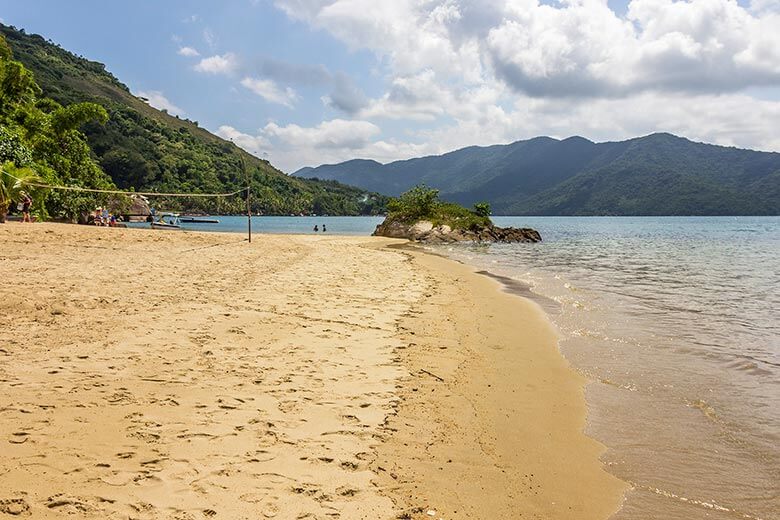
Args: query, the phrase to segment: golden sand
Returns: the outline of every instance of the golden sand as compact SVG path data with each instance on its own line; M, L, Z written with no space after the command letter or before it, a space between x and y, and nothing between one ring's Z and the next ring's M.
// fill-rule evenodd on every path
M582 433L585 417L582 379L568 367L556 349L554 332L532 303L499 292L496 283L448 260L386 247L393 240L316 236L257 236L250 246L241 235L111 229L61 225L8 223L0 229L0 516L42 518L234 519L279 518L606 518L618 507L624 485L603 471L598 459L601 447Z

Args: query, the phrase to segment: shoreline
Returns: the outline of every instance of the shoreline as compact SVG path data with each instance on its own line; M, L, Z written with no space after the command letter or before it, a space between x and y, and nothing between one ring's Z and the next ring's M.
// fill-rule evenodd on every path
M207 232L157 233L54 224L0 226L4 245L0 273L7 282L0 290L2 319L11 326L0 332L0 440L6 447L0 456L0 513L56 518L66 512L88 519L128 514L142 519L163 515L182 520L215 514L230 518L252 515L268 518L339 514L344 518L432 518L445 518L514 517L606 518L618 508L625 485L604 471L598 458L604 447L584 435L584 380L569 367L557 349L551 325L536 303L502 292L497 282L451 260L387 246L401 241L363 237L264 234L250 245L236 234Z
M541 304L503 285L500 278L440 255L415 248L389 246L405 252L432 278L432 289L398 327L405 344L395 352L410 373L399 392L401 401L387 423L396 433L380 447L376 469L382 483L388 485L411 518L422 518L433 510L436 518L609 518L620 509L628 485L606 471L599 458L607 448L586 435L585 378L575 371L557 348L558 337Z

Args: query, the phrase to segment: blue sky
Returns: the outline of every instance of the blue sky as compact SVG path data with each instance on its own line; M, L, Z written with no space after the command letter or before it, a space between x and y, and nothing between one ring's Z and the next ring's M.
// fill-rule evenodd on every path
M664 130L702 141L780 151L780 0L696 0L568 1L504 0L254 0L196 1L0 0L0 20L47 37L76 53L101 62L135 93L154 105L189 118L291 173L300 167L361 157L386 161L449 151L463 146L502 143L544 134L561 138L576 134L595 140L622 139Z

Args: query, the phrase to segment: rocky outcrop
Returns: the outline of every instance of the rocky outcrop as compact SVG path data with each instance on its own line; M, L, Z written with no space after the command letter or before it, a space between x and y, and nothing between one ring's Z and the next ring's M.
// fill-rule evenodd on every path
M375 236L380 236L406 239L419 242L430 243L477 242L493 242L508 243L525 242L530 243L539 242L543 239L536 230L529 228L503 228L492 225L473 230L469 229L454 229L446 225L435 226L429 221L419 221L413 224L406 223L394 220L387 220L379 224L373 234Z

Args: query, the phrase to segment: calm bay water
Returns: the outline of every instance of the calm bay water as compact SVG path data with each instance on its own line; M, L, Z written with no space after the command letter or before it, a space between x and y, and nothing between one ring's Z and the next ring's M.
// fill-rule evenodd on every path
M327 233L337 235L370 235L378 224L382 222L383 217L339 217L335 216L321 217L303 217L253 216L252 221L252 233L295 234L313 233L313 229L316 224L321 231L324 223L327 229ZM184 230L217 232L228 232L247 233L247 216L216 216L220 224L181 223ZM149 223L130 223L131 227L149 228Z
M609 447L603 458L609 471L633 485L617 520L780 519L780 278L780 217L641 217L494 217L495 224L536 227L545 239L541 244L440 246L432 249L479 268L527 285L561 333L560 349L570 362L591 381L585 392L589 407L588 433ZM252 226L255 233L312 233L313 226L326 224L329 234L369 235L382 219L369 217L254 217ZM246 217L221 217L220 225L185 225L189 229L246 232Z
M780 218L724 217L712 218L496 217L497 225L531 226L539 230L545 241L537 245L446 246L447 255L486 270L528 284L559 330L561 350L574 367L589 377L586 395L589 406L588 433L609 447L603 458L611 472L633 485L618 519L767 519L780 517L780 287Z

